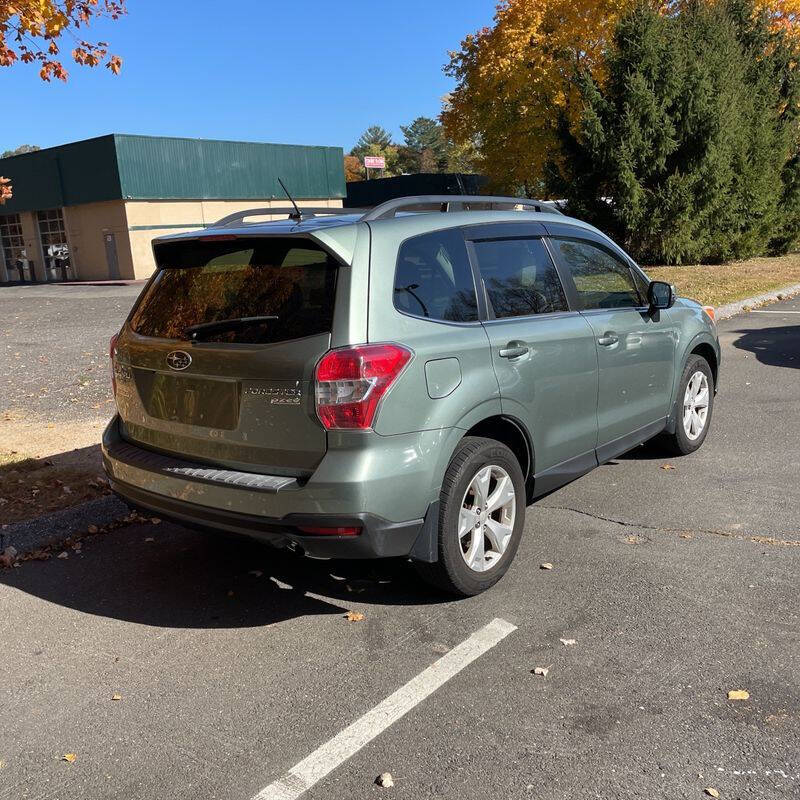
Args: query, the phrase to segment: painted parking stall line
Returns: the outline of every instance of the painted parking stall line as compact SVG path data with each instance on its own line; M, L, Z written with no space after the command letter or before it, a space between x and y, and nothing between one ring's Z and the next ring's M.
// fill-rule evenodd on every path
M343 763L470 664L495 646L518 627L497 617L462 642L361 717L298 763L279 779L260 791L251 800L295 800Z

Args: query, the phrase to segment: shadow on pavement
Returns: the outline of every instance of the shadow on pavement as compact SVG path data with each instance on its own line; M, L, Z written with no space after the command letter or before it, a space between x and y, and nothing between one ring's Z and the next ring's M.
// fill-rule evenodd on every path
M311 614L342 614L354 603L376 603L394 605L437 603L444 598L429 591L418 579L409 563L399 560L338 562L308 559L245 539L193 531L165 522L160 525L138 525L84 540L81 553L68 550L69 558L24 562L20 568L0 570L0 582L53 603L87 613L141 624L175 628L230 628L263 626Z
M771 366L800 369L800 326L792 325L785 326L735 331L742 335L733 343L736 348L754 353L760 363Z

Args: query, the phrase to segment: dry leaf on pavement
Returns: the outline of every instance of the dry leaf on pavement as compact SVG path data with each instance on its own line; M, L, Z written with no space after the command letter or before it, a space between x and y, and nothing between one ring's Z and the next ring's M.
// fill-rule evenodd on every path
M61 760L66 761L70 763L74 763L77 757L76 754L72 753L68 753L63 755Z
M390 788L394 786L394 782L391 773L387 772L383 772L377 777L375 782L379 785L385 788Z
M17 554L17 550L12 546L8 546L3 552L0 556L0 566L9 567L13 564L16 558Z
M545 570L552 570L553 568L553 564L548 562L545 562L540 564L540 569Z
M87 527L87 532L91 534L95 534L97 533L99 529L97 525L92 524Z
M564 646L572 646L577 644L575 643L577 643L575 639L567 639L561 638L560 641Z
M674 470L677 468L676 467L668 463L663 465L660 468L663 470Z
M122 695L118 693L114 693L111 698L112 701L118 701L122 700Z
M365 619L365 615L363 613L355 611L349 611L345 614L345 618L350 622L359 622Z
M719 798L720 796L719 791L712 787L707 787L704 791L706 795L715 798Z
M68 559L69 557L68 553L66 551L62 551L57 557L57 558L62 559Z
M744 700L748 700L750 696L748 691L744 690L729 690L727 695L727 699L737 701Z
M535 667L532 674L546 678L549 672L550 667Z

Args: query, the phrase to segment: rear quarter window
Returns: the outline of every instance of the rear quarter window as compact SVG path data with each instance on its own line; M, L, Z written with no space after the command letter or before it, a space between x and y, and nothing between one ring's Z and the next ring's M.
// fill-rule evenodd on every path
M162 243L155 248L158 271L134 310L129 324L136 333L149 337L235 343L273 343L331 331L338 261L308 240L264 237L218 241L191 240Z
M401 312L434 320L461 322L478 321L477 301L472 273L462 233L455 228L425 234L406 240L399 249L393 290L395 307Z

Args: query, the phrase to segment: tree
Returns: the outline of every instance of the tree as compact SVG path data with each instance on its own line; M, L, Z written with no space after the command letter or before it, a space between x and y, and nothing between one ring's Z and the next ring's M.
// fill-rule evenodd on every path
M392 144L391 134L379 125L373 125L368 128L359 138L350 155L354 156L363 162L364 156L382 156L385 160L386 166L382 174L389 176L399 174L398 164L399 160L398 146Z
M562 108L557 125L557 143L545 172L549 191L568 200L569 211L612 233L645 263L719 261L788 247L800 232L797 176L790 166L797 158L799 89L796 64L800 58L796 42L748 0L721 0L711 3L694 3L671 15L662 15L645 3L622 17L605 54L606 76L602 82L587 69L573 77L573 105Z
M440 124L435 119L419 116L409 126L400 126L403 133L406 147L417 155L416 172L442 172L447 169L449 150L449 143Z
M496 189L522 189L535 195L543 190L544 166L557 155L559 145L557 128L566 113L569 125L576 125L579 105L574 73L588 74L602 87L607 75L604 53L620 18L637 6L638 0L502 0L497 7L493 25L466 37L457 51L452 52L444 71L456 80L456 86L447 99L441 116L447 136L459 145L480 140L479 170L488 175ZM796 34L800 0L759 0L756 6L767 10L770 30L786 29ZM704 0L652 0L652 4L664 15L677 15Z
M359 181L364 179L364 172L360 161L356 156L350 155L346 155L344 158L344 164L345 178L346 182Z
M39 63L41 80L49 81L53 77L63 81L67 80L68 75L60 58L60 41L67 35L75 41L70 57L79 65L93 67L102 62L116 75L121 69L121 59L115 55L109 55L107 42L92 43L81 38L78 33L95 19L105 17L116 20L125 13L125 0L64 0L60 3L55 0L17 0L10 2L3 0L0 4L0 66L8 67L19 61L26 63Z
M70 55L74 62L82 66L94 67L103 62L114 75L119 74L122 64L121 57L108 53L108 44L104 42L91 43L77 35L94 20L105 17L115 20L126 13L124 0L49 0L0 0L0 67L11 67L17 62L39 64L39 77L48 83L53 77L66 82L68 74L60 58L60 43L66 35L75 43ZM0 205L11 197L10 181L0 175Z
M0 158L5 158L13 156L37 151L41 149L38 145L24 144L12 150L7 150L0 154Z
M360 136L352 150L352 154L360 157L370 154L373 149L382 149L391 146L392 142L391 134L382 127L378 125L372 125L365 130Z

